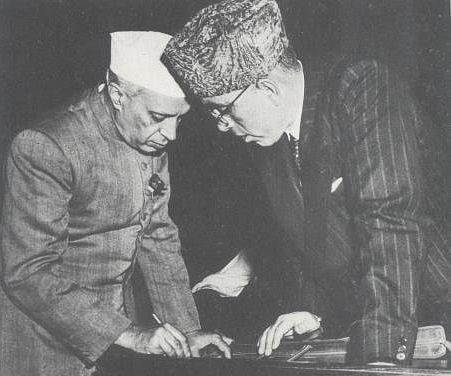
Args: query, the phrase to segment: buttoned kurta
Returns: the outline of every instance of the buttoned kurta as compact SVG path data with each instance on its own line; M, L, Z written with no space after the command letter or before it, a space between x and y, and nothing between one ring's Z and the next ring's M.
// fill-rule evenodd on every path
M17 136L13 142L8 156L6 172L6 190L2 214L1 241L1 265L4 291L0 296L0 372L3 376L36 375L79 375L91 373L87 369L119 336L132 323L126 312L131 308L124 303L124 292L136 262L140 264L155 312L163 320L186 332L199 328L198 316L189 287L187 272L181 254L177 228L168 215L169 190L168 154L144 155L128 146L119 135L107 107L103 93L93 90L84 94L79 101ZM168 189L161 195L152 195L148 182L153 173L158 174Z

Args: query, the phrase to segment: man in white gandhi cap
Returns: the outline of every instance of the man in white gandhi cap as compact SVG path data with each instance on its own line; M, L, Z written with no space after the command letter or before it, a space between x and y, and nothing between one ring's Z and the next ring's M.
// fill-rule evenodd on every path
M199 349L214 343L228 358L231 354L225 337L201 331L197 312L190 289L187 272L181 254L177 229L167 213L170 190L166 145L175 139L180 119L190 108L183 92L160 61L161 54L171 36L162 33L129 31L111 33L111 62L104 83L84 92L75 102L17 135L12 143L7 160L5 193L1 227L1 276L3 289L0 293L0 372L1 376L40 375L88 375L94 371L97 359L113 344L139 352L179 357L199 356ZM130 279L137 263L142 270L156 320L153 327L139 328L133 321L133 303Z

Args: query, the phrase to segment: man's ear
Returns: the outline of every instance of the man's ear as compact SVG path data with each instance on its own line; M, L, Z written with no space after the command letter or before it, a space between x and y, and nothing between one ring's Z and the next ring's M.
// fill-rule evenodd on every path
M260 78L255 85L257 89L262 90L265 95L267 95L269 99L273 102L275 106L279 106L281 102L280 93L279 87L278 86L274 81L269 78Z
M108 90L109 96L113 106L116 110L121 111L122 107L122 102L124 94L122 89L118 84L111 82L108 85Z

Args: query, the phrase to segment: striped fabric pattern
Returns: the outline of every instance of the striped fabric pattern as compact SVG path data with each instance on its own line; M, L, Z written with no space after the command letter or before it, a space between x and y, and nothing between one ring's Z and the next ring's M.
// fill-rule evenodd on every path
M417 325L417 312L420 287L420 280L425 282L421 290L426 292L425 299L440 302L450 302L449 289L451 278L450 248L443 230L425 214L431 212L425 205L433 203L431 197L427 197L429 180L425 179L424 161L427 157L421 146L426 141L421 138L424 126L415 102L408 88L383 64L369 60L358 62L347 67L329 92L325 103L314 111L316 118L315 127L320 127L323 132L321 138L323 145L337 145L331 148L334 162L328 183L341 176L344 183L340 191L330 195L327 220L327 251L357 260L356 290L361 318L353 323L350 334L352 338L350 356L350 362L364 363L376 360L394 360L404 342L407 347L407 362L411 359ZM324 158L313 153L307 160ZM304 199L307 208L308 200Z
M281 169L283 141L273 147L255 153L272 208L301 260L304 274L321 286L332 299L353 291L356 303L356 319L350 326L351 343L348 353L349 363L366 363L374 361L389 361L410 362L415 342L419 299L431 303L451 303L451 263L449 238L446 220L432 221L430 213L434 213L433 201L442 202L439 197L431 197L428 185L433 184L428 152L425 125L410 91L385 65L372 60L354 61L342 61L346 62L332 65L305 62L305 96L300 138L302 190L291 189L286 181L270 177L269 170ZM292 206L291 211L277 209L282 200L304 203ZM341 177L344 182L331 194L332 182ZM285 163L284 168L292 170L293 164ZM300 227L303 235L294 234Z

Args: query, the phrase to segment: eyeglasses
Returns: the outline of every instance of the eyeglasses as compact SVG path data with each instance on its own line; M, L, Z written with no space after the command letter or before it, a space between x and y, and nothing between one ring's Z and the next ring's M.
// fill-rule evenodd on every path
M212 109L209 111L210 113L216 121L218 125L222 125L223 126L228 127L229 125L226 119L223 118L226 114L230 112L230 110L235 103L243 94L249 87L248 85L247 87L242 90L235 98L230 104L229 104L221 111L217 109Z

